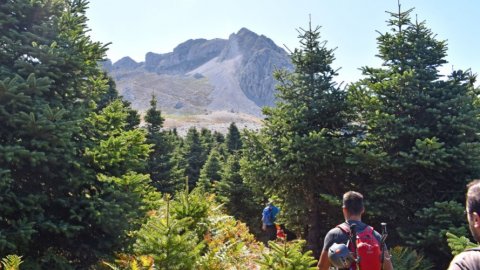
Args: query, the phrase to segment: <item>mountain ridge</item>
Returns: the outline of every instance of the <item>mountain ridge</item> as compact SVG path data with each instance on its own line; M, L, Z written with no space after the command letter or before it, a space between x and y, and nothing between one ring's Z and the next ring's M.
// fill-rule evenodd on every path
M292 69L288 54L265 35L259 35L246 28L242 28L236 33L232 33L228 39L190 39L177 45L171 52L161 54L152 52L146 53L144 61L138 62L127 56L120 59L114 63L107 61L103 63L103 67L116 82L120 95L132 103L133 108L143 112L148 108L152 93L156 96L159 109L169 114L206 114L218 111L249 114L259 118L263 116L261 110L262 106L274 106L275 100L275 81L273 77L273 70L283 68Z

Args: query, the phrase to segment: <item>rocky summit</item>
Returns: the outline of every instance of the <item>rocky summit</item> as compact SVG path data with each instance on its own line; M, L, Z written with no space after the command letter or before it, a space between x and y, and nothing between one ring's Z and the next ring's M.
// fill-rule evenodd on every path
M124 98L132 103L133 108L142 111L148 110L150 98L154 93L158 100L158 106L164 113L177 116L218 114L219 111L229 113L257 117L262 117L261 107L274 105L276 82L273 77L273 70L278 69L292 69L288 54L270 39L244 28L236 33L231 34L228 39L195 39L189 40L179 45L170 53L160 54L150 52L146 54L144 62L137 63L129 57L125 57L114 63L108 61L104 62L103 66L115 80L119 92Z

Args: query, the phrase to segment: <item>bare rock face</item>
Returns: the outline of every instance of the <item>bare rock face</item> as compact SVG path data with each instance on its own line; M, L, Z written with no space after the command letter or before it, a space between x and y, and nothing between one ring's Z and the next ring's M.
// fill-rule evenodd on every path
M127 56L122 58L113 64L112 69L113 70L133 70L141 66L142 65L138 63L131 58Z
M146 54L145 62L138 63L129 57L125 57L113 64L109 62L103 62L103 68L109 72L116 82L120 94L130 101L135 109L143 111L149 107L149 100L152 94L157 95L159 108L163 111L170 114L206 114L216 111L226 111L236 113L242 113L261 117L261 106L274 106L275 96L275 81L272 74L275 69L292 69L289 57L286 52L267 37L255 33L243 27L238 33L231 34L228 40L220 39L207 40L203 39L188 40L177 46L171 53L161 54L150 52Z
M149 52L146 56L145 67L148 71L160 74L166 74L179 75L184 74L202 65L218 55L225 45L226 41L219 39L210 40L202 39L197 39L195 40L189 40L177 46L172 53L164 54L157 54Z

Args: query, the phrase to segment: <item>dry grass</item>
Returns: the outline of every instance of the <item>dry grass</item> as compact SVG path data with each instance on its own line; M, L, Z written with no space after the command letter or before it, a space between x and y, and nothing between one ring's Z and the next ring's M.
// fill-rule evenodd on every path
M165 115L166 119L164 125L164 129L171 129L176 128L180 135L185 135L189 128L194 127L198 129L205 128L226 134L230 123L235 122L238 128L240 129L259 130L262 126L262 119L254 116L242 113L234 113L226 111L216 111L207 114L185 115Z

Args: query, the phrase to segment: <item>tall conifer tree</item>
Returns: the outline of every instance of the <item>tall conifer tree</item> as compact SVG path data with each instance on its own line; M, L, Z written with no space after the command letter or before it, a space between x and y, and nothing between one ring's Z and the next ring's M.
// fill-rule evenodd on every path
M241 135L239 130L234 122L232 122L229 127L228 130L226 137L226 145L229 152L232 153L241 149L243 145L242 144Z
M163 193L167 193L172 194L179 189L179 185L182 180L182 174L176 169L174 155L175 148L173 135L171 135L167 132L161 131L164 120L159 109L157 109L157 101L155 95L152 95L149 108L146 113L145 120L147 126L148 136L148 142L153 145L148 161L147 170L156 188Z
M463 201L465 181L478 176L479 168L480 147L478 133L480 126L477 94L473 87L474 77L469 73L461 70L453 71L447 78L442 80L438 68L446 62L445 58L447 49L445 41L439 41L424 22L414 21L410 18L412 9L403 12L399 7L398 12L392 12L388 25L392 28L389 32L381 34L377 39L379 51L378 55L383 62L383 68L363 67L362 72L367 77L350 88L350 100L358 112L356 121L364 130L364 134L359 142L357 179L364 179L363 189L368 192L369 200L376 202L371 206L371 213L379 213L384 220L396 225L397 232L402 234L402 239L408 239L411 231L415 231L415 245L425 248L431 254L437 252L436 262L448 260L448 256L438 254L439 248L445 240L440 231L448 228L427 228L418 221L418 214L423 216L428 212L440 212L436 210L427 210L422 208L435 207L433 203L449 200ZM425 235L435 232L435 241ZM391 240L400 241L394 233ZM443 215L441 219L449 219Z
M201 187L206 191L210 192L213 191L213 187L215 183L220 181L221 177L222 163L220 154L216 148L211 150L209 155L205 163L200 172L199 180L197 186Z
M208 155L205 150L205 144L202 144L201 136L195 127L193 127L188 130L187 135L184 141L183 150L183 158L185 162L185 176L188 177L189 188L192 189L195 187L200 175L200 171L206 161ZM205 138L205 136L202 137Z
M68 269L72 263L85 268L109 252L118 240L118 233L110 234L107 223L110 219L97 217L113 209L108 199L98 197L106 185L97 181L94 172L87 167L83 156L84 146L90 140L81 135L83 121L90 111L91 106L107 88L107 81L97 64L104 56L106 49L102 44L91 41L87 34L85 11L87 6L86 1L2 1L0 5L0 128L0 185L3 200L0 215L0 254L20 253L25 259L25 266L43 268Z
M266 116L265 125L258 136L250 132L245 142L247 148L242 163L242 174L251 184L261 188L270 195L277 195L284 200L285 206L282 210L285 215L293 214L299 218L288 220L304 230L308 248L313 250L318 256L321 246L321 238L329 228L326 220L336 217L327 215L332 207L319 194L338 194L343 191L342 186L346 170L347 147L349 141L344 132L348 122L347 106L345 97L346 93L336 85L333 79L337 74L331 66L334 59L333 50L327 48L324 42L320 40L319 28L310 28L299 31L300 47L290 55L295 69L291 72L284 70L275 73L275 78L279 81L278 90L278 101L275 108L267 108L263 111Z

